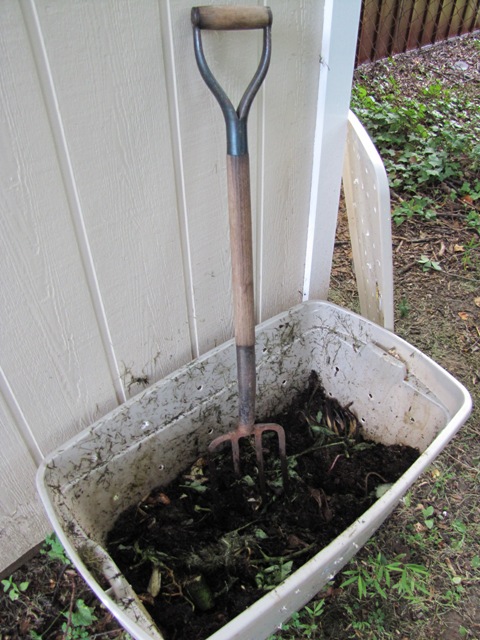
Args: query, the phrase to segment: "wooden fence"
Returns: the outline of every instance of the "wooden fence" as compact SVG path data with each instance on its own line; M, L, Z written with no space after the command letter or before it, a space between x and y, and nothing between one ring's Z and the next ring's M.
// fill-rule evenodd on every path
M453 37L480 30L480 0L363 0L362 4L361 21L357 47L356 64L375 61L389 56L418 48Z

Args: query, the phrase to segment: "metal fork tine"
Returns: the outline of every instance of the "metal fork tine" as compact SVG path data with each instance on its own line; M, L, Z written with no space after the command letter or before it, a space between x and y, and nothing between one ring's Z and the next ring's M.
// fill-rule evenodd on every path
M235 475L239 478L241 474L240 469L240 451L239 442L240 438L234 433L231 438L232 448L232 455Z
M255 447L257 463L260 489L262 500L265 500L266 496L266 486L264 468L264 461L263 454L262 439L263 429L257 429L256 426L254 431L255 441Z
M288 473L286 453L286 441L284 429L280 425L271 423L273 424L255 424L255 432L262 434L266 431L273 431L277 433L279 454L281 466L282 480L285 491L287 491L288 485ZM263 451L262 453L262 468L263 466Z
M218 437L213 440L208 447L209 455L209 467L215 489L217 485L216 478L216 468L214 463L212 453L222 444L228 441L231 443L234 471L236 476L240 477L241 473L240 464L240 447L239 442L241 438L249 437L253 435L254 439L260 489L262 499L266 499L266 486L262 440L263 433L267 431L273 431L277 433L278 441L278 446L281 468L282 480L285 491L287 491L288 485L288 474L286 454L286 440L284 430L279 424L255 424L250 432L241 432L240 434L238 429Z

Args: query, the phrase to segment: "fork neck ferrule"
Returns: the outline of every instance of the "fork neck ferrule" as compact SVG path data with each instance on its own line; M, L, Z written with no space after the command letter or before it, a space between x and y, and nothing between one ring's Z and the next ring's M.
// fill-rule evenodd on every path
M255 353L254 346L236 346L238 387L239 395L239 424L244 427L249 427L253 425L255 421L255 403L256 387L255 364Z
M230 156L242 156L248 154L247 129L247 118L239 118L236 113L231 111L225 112L224 110L224 115L226 127L227 153Z

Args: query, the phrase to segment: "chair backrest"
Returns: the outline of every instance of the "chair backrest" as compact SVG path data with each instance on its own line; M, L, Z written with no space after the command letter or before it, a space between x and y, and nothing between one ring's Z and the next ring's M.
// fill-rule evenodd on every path
M349 225L355 274L359 296L361 315L391 330L394 328L393 274L390 195L387 175L382 161L374 145L363 126L352 111L349 115L343 182Z

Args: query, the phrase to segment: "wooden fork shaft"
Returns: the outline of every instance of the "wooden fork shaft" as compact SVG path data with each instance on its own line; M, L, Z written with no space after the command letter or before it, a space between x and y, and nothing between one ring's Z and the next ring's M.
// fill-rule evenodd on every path
M235 337L237 352L237 365L239 396L239 413L240 425L253 425L255 418L255 395L256 391L255 374L255 331L253 265L252 232L249 167L248 153L240 156L227 155L228 204L229 211L231 256L232 262L232 281Z

